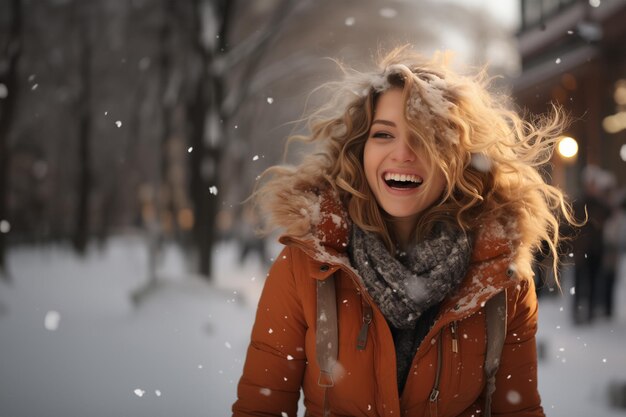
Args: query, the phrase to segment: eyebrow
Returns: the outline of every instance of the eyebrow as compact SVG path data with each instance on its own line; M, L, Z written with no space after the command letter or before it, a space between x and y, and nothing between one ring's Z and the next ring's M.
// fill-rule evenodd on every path
M372 122L372 125L377 124L381 124L386 125L392 127L396 127L396 125L394 122L386 120L377 119Z

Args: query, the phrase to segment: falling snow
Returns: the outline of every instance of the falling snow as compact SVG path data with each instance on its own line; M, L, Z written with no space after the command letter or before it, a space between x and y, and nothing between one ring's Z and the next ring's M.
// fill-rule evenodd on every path
M268 104L272 104L274 101L275 100L271 97L267 97L267 100L266 100Z
M122 122L119 120L115 122L115 124L119 129L122 125Z
M0 223L0 233L7 233L10 231L11 227L9 221L5 220L1 220Z
M218 188L215 186L211 186L209 189L210 194L215 195L219 194L218 193Z
M521 401L521 396L519 392L514 390L509 390L511 391L508 391L506 396L507 400L508 401L512 404L519 404Z
M47 330L51 331L55 331L58 329L60 322L61 318L60 313L54 310L49 310L46 314L44 321L44 325Z
M142 397L143 397L146 392L147 391L138 388L133 391L136 396L141 398Z
M353 26L355 23L355 18L353 17L347 17L345 20L345 25L348 26Z
M397 10L396 10L392 8L381 8L379 11L380 16L391 19L396 17L398 13Z
M486 173L490 172L492 168L492 160L486 155L481 153L471 154L471 166L477 170L481 172Z

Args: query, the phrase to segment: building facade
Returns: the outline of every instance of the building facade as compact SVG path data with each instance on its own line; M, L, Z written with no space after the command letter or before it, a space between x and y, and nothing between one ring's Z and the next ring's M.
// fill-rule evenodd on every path
M534 114L548 112L553 102L561 106L572 116L573 121L567 134L576 140L579 146L577 155L567 158L555 151L551 175L554 182L574 197L580 192L579 180L582 169L587 165L596 165L614 174L619 186L626 186L626 0L521 0L521 24L517 36L523 73L514 82L513 92L520 107Z

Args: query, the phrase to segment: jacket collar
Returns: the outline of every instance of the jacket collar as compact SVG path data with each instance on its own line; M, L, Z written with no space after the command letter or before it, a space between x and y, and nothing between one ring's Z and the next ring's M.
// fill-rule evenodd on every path
M480 226L474 233L473 249L468 272L458 289L443 305L441 312L448 312L454 316L467 314L468 310L476 309L497 292L517 284L515 262L519 249L516 238L516 226L514 222L506 223L494 220ZM309 193L297 212L304 218L294 221L309 221L309 232L303 236L282 235L279 240L282 244L298 246L310 256L309 272L313 278L323 280L340 268L350 270L359 276L350 265L347 255L351 222L345 208L334 191L326 190L321 192Z
M331 255L343 254L347 251L351 222L345 207L332 189L321 191L312 191L305 193L306 199L299 199L299 206L291 211L299 214L297 219L291 219L291 221L308 223L308 232L301 236L282 235L279 239L281 243L290 243L294 241L307 242L318 256L325 257L320 252L327 252ZM516 252L514 241L517 234L515 222L504 223L496 220L481 225L475 234L473 249L471 260L472 263L492 260Z
M292 221L306 223L308 232L301 236L285 234L278 239L284 245L294 244L299 246L314 258L321 262L329 262L336 257L342 257L346 255L351 224L347 211L337 195L332 189L322 191L311 191L304 194L306 198L298 200L299 207L295 207L291 212L299 214Z

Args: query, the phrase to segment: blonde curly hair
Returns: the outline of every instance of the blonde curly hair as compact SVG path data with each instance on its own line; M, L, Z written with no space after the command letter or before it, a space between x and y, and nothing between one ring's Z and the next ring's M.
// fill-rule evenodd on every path
M389 226L390 219L381 209L367 183L363 167L363 154L378 97L390 88L401 89L406 103L405 118L414 139L410 145L424 153L444 174L447 186L440 199L422 213L413 234L415 240L425 236L436 222L452 223L469 233L477 232L481 226L494 221L507 226L508 238L525 248L529 258L545 241L554 257L554 270L556 278L558 261L559 227L562 220L575 224L571 209L562 191L546 182L540 172L541 166L549 162L555 145L567 125L567 118L559 107L554 107L551 114L526 121L511 109L508 96L490 92L486 70L471 76L462 75L450 69L445 57L437 56L429 60L405 46L395 49L382 58L376 71L364 73L342 67L346 79L328 83L323 86L332 92L332 98L307 119L310 135L293 135L290 140L318 144L317 152L306 156L298 166L275 166L264 172L271 177L254 192L259 204L267 208L273 204L265 198L269 195L278 196L287 189L311 190L329 187L336 191L347 210L351 220L361 228L379 234L390 250L394 249L394 237ZM307 231L286 230L288 233L301 234Z

